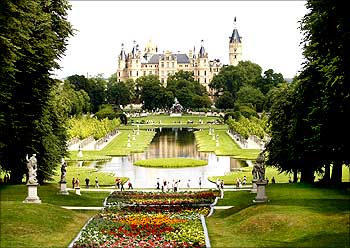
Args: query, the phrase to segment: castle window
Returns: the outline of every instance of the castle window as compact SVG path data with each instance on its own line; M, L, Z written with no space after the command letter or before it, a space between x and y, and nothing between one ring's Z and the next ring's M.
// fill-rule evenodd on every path
M146 76L146 71L143 71L143 76Z
M136 71L136 76L138 76L138 71Z
M172 68L176 67L175 66L174 62L172 62Z
M161 63L161 67L164 68L164 63Z
M204 58L204 63L206 63L206 60Z
M147 68L147 65L144 66Z
M186 67L188 67L187 63L185 66Z
M149 71L149 75L152 75L152 71Z
M132 76L132 72L130 70L130 76Z
M118 72L119 78L120 76L120 72Z
M234 58L236 59L237 57L235 54Z
M181 65L179 65L179 67L184 67Z
M206 78L204 78L204 83L206 83Z
M167 66L165 67L169 68L169 62L167 62Z
M207 73L206 72L205 70L204 73L205 77Z

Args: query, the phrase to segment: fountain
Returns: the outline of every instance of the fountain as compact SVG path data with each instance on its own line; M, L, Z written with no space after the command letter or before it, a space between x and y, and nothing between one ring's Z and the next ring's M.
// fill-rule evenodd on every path
M177 117L182 115L183 108L181 104L178 101L176 97L175 98L174 103L171 108L170 107L171 112L170 116L175 117L173 116Z

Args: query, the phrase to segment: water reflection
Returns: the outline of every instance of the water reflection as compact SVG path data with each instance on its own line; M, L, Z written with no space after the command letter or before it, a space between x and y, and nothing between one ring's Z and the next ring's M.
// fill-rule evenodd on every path
M100 168L101 171L113 173L117 176L124 176L130 178L135 188L155 188L157 181L163 182L163 180L169 181L170 183L174 180L180 180L180 188L187 188L188 181L191 187L199 187L199 181L201 177L202 188L213 188L215 185L207 180L208 177L218 175L224 175L229 172L238 170L239 167L245 166L243 162L227 156L217 156L213 153L205 153L197 151L193 129L179 128L163 128L161 129L156 129L157 134L155 136L146 152L120 157L113 157L112 161L104 162L84 162L81 166L95 167ZM134 162L141 159L156 158L167 158L178 157L202 159L208 161L208 165L199 167L181 168L146 168L133 165Z

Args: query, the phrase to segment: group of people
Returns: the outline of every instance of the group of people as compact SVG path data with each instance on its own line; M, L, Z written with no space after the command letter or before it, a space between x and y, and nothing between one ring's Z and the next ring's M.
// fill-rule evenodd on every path
M236 179L236 188L242 188L243 185L246 185L247 181L246 175L245 177L244 175L243 179L239 178Z
M124 189L124 184L120 178L118 176L115 180L115 188L117 188L121 190L122 192ZM131 189L132 191L133 187L131 181L129 179L128 184L128 189Z
M176 192L179 190L180 186L181 180L177 180L173 179L171 183L165 179L161 183L159 178L157 178L156 187L157 190L161 190L163 192L169 192L171 191ZM192 180L188 179L186 185L188 189L191 188L191 181ZM202 186L202 181L201 177L199 177L198 182L199 187L201 190Z

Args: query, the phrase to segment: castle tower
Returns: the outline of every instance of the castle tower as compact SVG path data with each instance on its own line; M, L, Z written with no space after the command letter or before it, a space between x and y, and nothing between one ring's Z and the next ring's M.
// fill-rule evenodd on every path
M118 57L118 64L117 77L119 82L125 80L127 76L126 74L127 62L127 58L126 54L124 50L124 45L122 42L121 47L121 51Z
M203 44L204 42L205 41L201 40L201 47L198 54L197 61L197 68L195 68L194 72L195 76L195 80L196 80L207 88L207 87L209 83L209 64L208 53L206 52Z
M236 26L236 16L234 19L234 28L231 37L229 37L229 65L237 66L239 61L243 60L242 59L242 37L240 37Z

